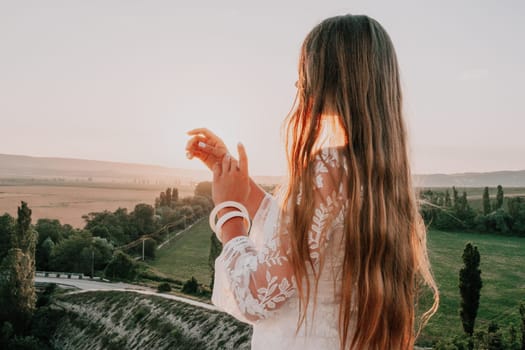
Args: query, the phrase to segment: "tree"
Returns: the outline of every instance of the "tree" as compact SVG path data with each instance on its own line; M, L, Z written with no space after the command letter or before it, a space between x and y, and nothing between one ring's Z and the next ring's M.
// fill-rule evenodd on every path
M157 246L157 242L153 239L151 238L149 238L144 241L144 253L145 257L147 257L151 259L154 259Z
M53 241L53 243L57 244L64 239L74 231L70 225L61 225L60 221L55 219L39 219L36 224L35 228L38 233L38 240L37 247L41 245L48 237Z
M116 246L119 246L125 244L138 238L137 231L132 222L132 216L128 213L126 208L118 208L114 213L106 210L102 212L92 212L87 215L82 216L86 222L84 229L88 230L95 235L101 235L100 237L109 239L107 240Z
M171 188L167 188L165 194L165 196L166 206L170 207L172 202L172 193Z
M467 243L464 250L462 257L465 266L460 270L459 277L459 286L461 297L461 302L460 315L464 331L470 336L472 336L474 329L475 320L477 316L477 312L479 307L480 291L482 287L481 272L479 268L480 262L480 255L476 246L474 246L470 243Z
M3 259L7 255L10 248L11 248L12 236L15 231L14 225L15 227L15 222L14 218L10 215L6 213L0 217L0 264Z
M40 246L37 246L36 251L36 258L35 256L37 270L44 271L49 270L52 256L54 251L55 245L51 237L47 237Z
M458 198L454 207L454 210L457 217L459 219L463 222L463 226L467 228L472 226L474 223L474 219L476 215L474 211L470 206L468 200L466 191L464 191L461 197Z
M496 208L494 209L499 209L503 207L504 196L504 192L502 186L500 185L499 184L497 188L496 203Z
M508 212L512 220L512 230L517 233L525 234L525 197L512 197L507 200Z
M30 320L35 308L36 296L34 283L35 267L35 255L36 233L31 227L31 211L25 202L22 202L20 207L18 207L18 216L15 225L7 225L12 231L5 234L12 239L9 242L10 247L0 265L0 324L8 320L13 326L15 333L20 333L27 329Z
M133 221L140 236L141 235L151 233L155 231L156 229L154 214L155 210L151 205L140 203L135 206L134 210L131 214L133 218Z
M177 188L172 188L171 195L171 203L174 204L179 201L179 192Z
M449 208L453 205L452 204L451 200L450 195L448 188L445 193L444 207Z
M99 270L104 269L107 264L111 259L112 256L113 246L107 239L99 237L93 237L90 231L86 230L80 230L55 246L52 256L50 264L51 269L58 271L82 273L91 276L92 269Z
M484 188L482 203L483 201L483 214L486 215L490 213L491 209L489 191L488 186Z
M114 254L112 259L106 267L104 274L107 277L113 279L119 279L132 280L136 277L138 270L138 265L130 256L119 250L117 250Z
M178 201L179 200L179 196L178 189L174 188L170 188L168 187L167 189L159 194L159 197L155 198L155 208L169 207L173 207Z
M454 207L456 207L458 203L458 192L455 187L455 186L452 187L453 193L453 203L452 203Z
M521 350L525 350L525 302L521 302L520 305L521 326Z
M200 291L200 289L198 281L192 275L191 279L187 280L183 285L182 289L181 290L182 292L188 294L192 294L194 295L199 293Z
M160 207L164 207L167 206L166 194L163 192L160 193L159 201L159 205Z
M57 245L55 247L53 256L51 260L51 268L56 271L71 272L91 274L91 247L93 238L90 232L86 230L82 230L77 232Z

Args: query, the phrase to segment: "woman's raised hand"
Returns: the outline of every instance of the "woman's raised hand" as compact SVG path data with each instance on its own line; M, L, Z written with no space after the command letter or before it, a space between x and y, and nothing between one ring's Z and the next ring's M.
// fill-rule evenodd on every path
M229 154L227 148L222 139L206 128L198 128L189 131L187 134L192 136L186 146L186 154L189 159L195 157L199 159L211 170L213 170L213 166L217 163L222 161L225 155Z
M238 146L239 162L228 154L224 157L221 162L217 162L212 166L213 174L213 178L212 195L214 203L218 204L225 201L236 201L246 206L250 193L250 180L248 172L248 161L245 149L243 145L239 142Z

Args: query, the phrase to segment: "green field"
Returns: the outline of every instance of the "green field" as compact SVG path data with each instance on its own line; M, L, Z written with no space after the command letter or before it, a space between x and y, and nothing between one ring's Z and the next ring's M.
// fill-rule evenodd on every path
M431 341L440 339L444 335L461 334L462 330L458 312L459 304L458 273L462 265L461 254L466 243L471 242L478 247L481 257L481 265L483 284L476 329L486 329L489 321L497 321L504 329L511 322L518 326L518 303L525 298L525 239L521 238L484 234L431 231L429 235L429 253L436 279L440 289L441 301L438 313L433 317L421 336L421 340ZM208 284L210 279L208 256L211 232L206 220L202 220L175 242L159 250L155 261L152 265L158 270L176 279L185 280L194 275L200 283Z
M180 238L170 242L157 251L155 260L148 263L159 271L173 278L184 282L193 276L202 284L209 285L211 280L211 275L208 260L210 245L211 231L207 220L201 220L194 225L191 229L181 234Z
M489 322L494 321L505 328L512 322L519 329L519 322L518 306L520 301L525 301L525 272L523 268L525 264L525 239L516 237L510 237L487 234L440 232L432 230L429 234L429 245L430 257L437 282L440 289L441 301L438 313L432 318L423 334L428 337L437 339L444 334L460 334L462 330L459 315L459 297L458 280L459 270L462 266L462 254L464 246L467 242L471 242L478 247L480 254L483 285L481 292L480 306L476 323L476 329L486 329Z

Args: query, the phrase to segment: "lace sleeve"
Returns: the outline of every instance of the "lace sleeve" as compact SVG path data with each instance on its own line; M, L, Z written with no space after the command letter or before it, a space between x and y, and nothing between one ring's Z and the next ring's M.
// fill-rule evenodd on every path
M215 286L212 301L218 306L244 322L252 323L270 317L272 313L280 308L295 292L295 280L292 267L288 261L286 248L279 238L283 232L279 228L272 237L261 246L256 245L250 237L238 236L225 244L222 252L215 262L216 281L222 276L225 281L225 287L233 297L233 301L226 302L217 295L215 288L220 286ZM314 166L315 175L314 192L314 215L309 232L309 241L310 253L314 266L318 266L331 233L337 223L341 220L344 200L343 195L342 166L334 149L326 149L317 155Z

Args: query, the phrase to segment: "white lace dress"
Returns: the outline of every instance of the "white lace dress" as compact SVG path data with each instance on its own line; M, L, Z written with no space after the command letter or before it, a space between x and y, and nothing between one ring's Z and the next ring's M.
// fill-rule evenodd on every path
M346 201L344 197L347 169L338 152L334 148L322 150L315 159L315 173L314 196L315 213L309 232L309 241L310 253L316 269L321 269L315 310L311 296L306 321L296 333L299 310L298 298L293 271L286 257L287 249L278 237L280 232L279 218L280 212L279 201L267 194L261 204L253 220L250 235L236 237L225 244L222 252L215 262L215 284L211 301L218 307L242 321L253 325L252 350L339 349L338 318L340 297L338 293L341 279L343 215ZM313 280L313 271L309 269L310 280Z

